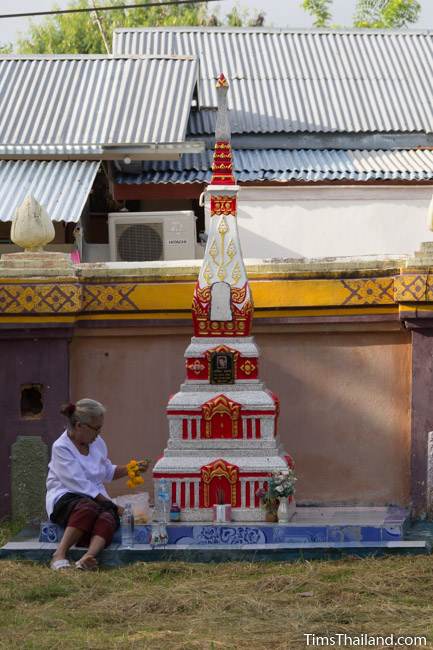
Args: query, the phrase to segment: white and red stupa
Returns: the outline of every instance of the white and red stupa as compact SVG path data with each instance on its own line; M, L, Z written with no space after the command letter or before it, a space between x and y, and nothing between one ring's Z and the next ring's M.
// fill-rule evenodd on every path
M194 335L185 353L186 381L168 403L169 439L163 456L156 464L153 471L156 494L159 479L165 478L170 484L172 501L182 507L182 521L211 521L215 504L226 503L232 505L232 518L236 521L257 521L266 518L255 491L264 486L272 471L285 469L292 461L281 448L277 434L279 403L277 397L263 385L259 378L259 351L250 333L253 314L253 303L242 255L237 226L237 196L239 189L234 180L227 108L228 83L222 73L217 81L218 106L212 180L206 191L210 196L210 225L206 250L194 293L192 311Z

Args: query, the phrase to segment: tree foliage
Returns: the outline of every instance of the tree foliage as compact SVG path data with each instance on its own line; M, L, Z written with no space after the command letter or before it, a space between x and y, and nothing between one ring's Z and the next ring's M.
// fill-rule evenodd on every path
M358 0L356 6L353 22L353 26L359 28L400 29L408 26L416 22L420 14L421 8L420 0ZM314 19L314 26L320 28L325 28L332 27L331 23L332 15L331 10L332 0L302 0L302 6Z
M421 10L421 6L419 0L359 0L354 18L354 26L362 28L397 29L406 27L416 22L419 16Z
M313 25L317 28L323 28L328 26L332 16L330 9L330 6L333 0L303 0L302 7L309 13L313 16L314 20Z
M249 16L248 12L235 6L222 22L217 13L210 14L207 4L183 4L181 5L155 6L147 8L139 7L132 9L118 9L110 11L56 15L47 17L40 23L31 23L29 31L18 40L18 52L26 54L77 53L107 53L104 39L110 46L113 30L117 28L172 26L198 26L227 24L231 26L241 26L245 24L258 24L263 21L263 15ZM93 8L92 0L72 0L68 6L70 8ZM97 6L126 4L125 0L98 0ZM138 5L146 0L135 0Z

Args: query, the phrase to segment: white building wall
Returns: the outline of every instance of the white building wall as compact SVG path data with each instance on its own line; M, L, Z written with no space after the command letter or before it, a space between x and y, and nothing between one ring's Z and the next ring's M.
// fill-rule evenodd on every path
M411 254L418 249L421 241L433 241L433 233L428 230L426 225L427 213L433 190L432 186L354 186L250 187L241 189L238 205L238 222L244 258L284 257L289 258ZM206 231L209 223L209 204L206 208Z

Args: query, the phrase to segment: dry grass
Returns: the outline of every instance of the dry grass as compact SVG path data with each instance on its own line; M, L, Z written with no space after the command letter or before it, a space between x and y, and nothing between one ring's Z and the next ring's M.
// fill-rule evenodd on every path
M304 632L323 635L327 633L424 635L433 641L433 565L430 556L418 556L324 562L302 562L291 564L234 564L140 563L125 568L101 571L93 574L74 571L54 573L46 567L25 562L0 561L0 648L41 650L59 647L63 650L99 649L208 650L274 650L305 648Z

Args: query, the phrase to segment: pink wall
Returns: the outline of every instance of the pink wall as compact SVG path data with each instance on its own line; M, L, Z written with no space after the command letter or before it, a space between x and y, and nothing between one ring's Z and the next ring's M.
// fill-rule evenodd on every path
M406 332L274 333L270 330L255 337L262 350L261 375L267 386L280 396L281 402L280 432L285 448L295 459L299 478L297 496L299 502L379 505L391 503L405 504L409 503L410 419L410 338ZM113 462L124 463L133 457L150 456L155 459L161 454L167 439L166 403L170 394L176 392L184 376L183 354L190 337L190 329L153 333L151 329L93 330L76 335L71 344L71 398L92 397L103 402L108 407L105 436ZM124 481L119 481L111 487L113 495L126 492Z

